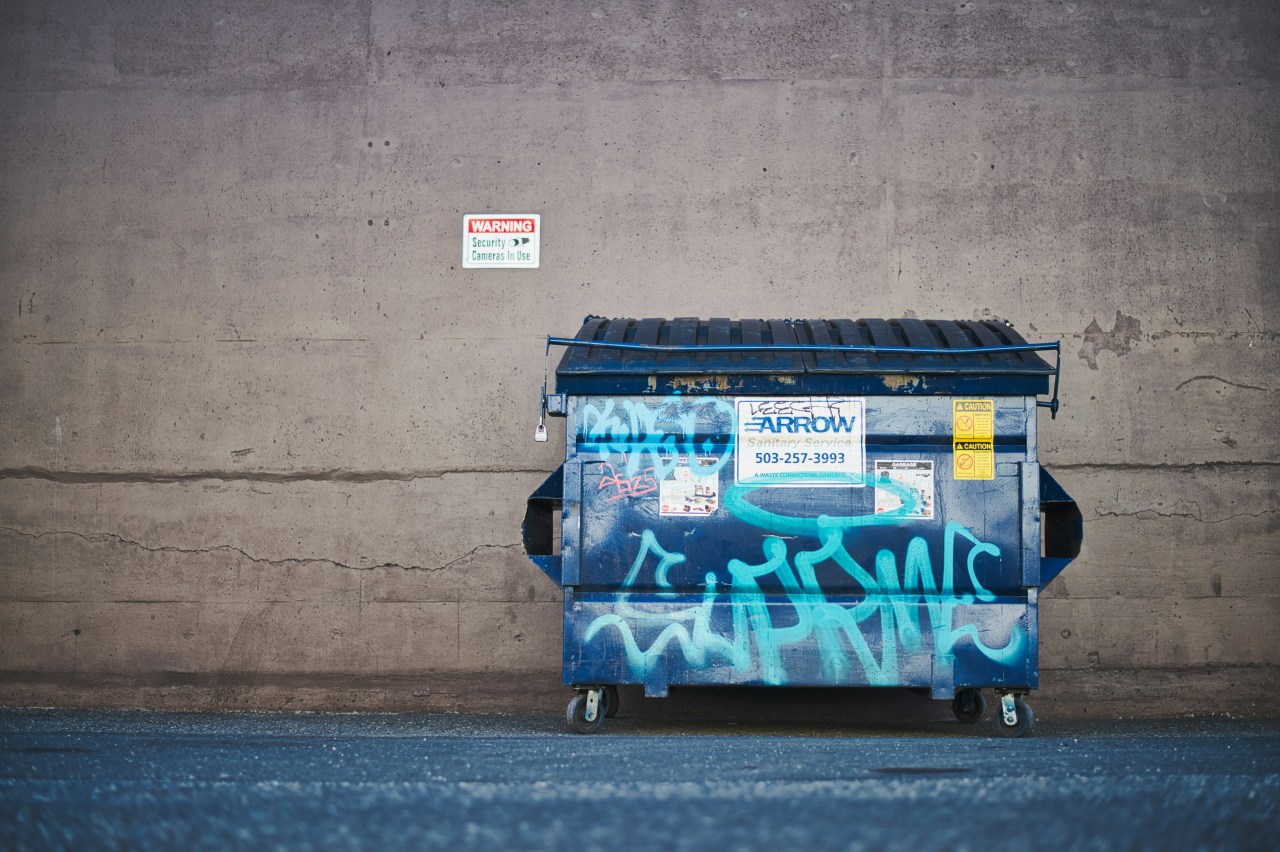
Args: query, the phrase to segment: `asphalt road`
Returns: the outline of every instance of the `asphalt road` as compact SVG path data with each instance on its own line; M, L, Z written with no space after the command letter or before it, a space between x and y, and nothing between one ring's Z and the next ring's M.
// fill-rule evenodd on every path
M1280 849L1280 723L1216 719L1161 722L1065 723L1039 720L1035 735L1018 741L989 737L989 728L939 722L918 727L670 722L618 718L601 735L570 735L559 717L410 715L227 714L0 710L0 848L7 849L349 849L947 849Z

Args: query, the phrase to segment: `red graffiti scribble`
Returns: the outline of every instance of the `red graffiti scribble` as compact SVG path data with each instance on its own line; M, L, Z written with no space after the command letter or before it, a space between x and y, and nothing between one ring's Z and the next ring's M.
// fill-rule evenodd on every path
M612 465L606 462L604 466L608 469L608 473L601 477L598 490L602 490L612 485L616 492L605 500L609 502L626 497L637 497L658 491L658 485L653 475L654 467L645 468L637 474L629 477L618 475Z

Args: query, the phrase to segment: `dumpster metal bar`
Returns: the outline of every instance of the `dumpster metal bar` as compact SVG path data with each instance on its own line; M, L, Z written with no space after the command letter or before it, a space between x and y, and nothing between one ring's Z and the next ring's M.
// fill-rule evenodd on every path
M524 547L531 560L558 585L562 582L562 557L555 549L555 512L563 507L564 466L563 462L528 498L525 518L521 528Z
M588 341L571 338L547 336L548 346L578 346L593 348L675 353L680 352L753 352L764 351L843 352L877 354L948 355L983 355L1040 351L1056 351L1060 349L1060 342L1050 342L974 347L941 348L929 347L828 344L685 344L648 344L607 341Z

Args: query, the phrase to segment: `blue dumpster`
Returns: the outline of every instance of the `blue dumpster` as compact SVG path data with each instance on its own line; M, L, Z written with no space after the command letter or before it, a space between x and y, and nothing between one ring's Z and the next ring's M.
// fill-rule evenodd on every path
M564 593L564 682L577 690L566 715L573 730L596 732L618 709L617 685L640 684L648 697L664 697L671 686L734 685L927 688L936 699L949 699L959 720L976 723L987 710L986 689L998 699L994 722L1001 735L1022 736L1035 719L1024 697L1038 686L1037 593L1079 553L1084 529L1075 503L1037 460L1037 408L1057 409L1058 343L1028 343L1007 324L989 321L647 319L588 317L575 338L548 338L548 346L565 346L552 391L543 386L543 413L567 418L564 463L530 496L523 531L526 552Z

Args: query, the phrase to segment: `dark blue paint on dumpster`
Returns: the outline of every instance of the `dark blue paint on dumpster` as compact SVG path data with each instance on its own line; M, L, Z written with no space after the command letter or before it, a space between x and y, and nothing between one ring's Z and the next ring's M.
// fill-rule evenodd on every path
M1057 407L1057 369L1035 354L1058 344L1028 344L1008 326L992 322L884 320L589 319L573 340L548 340L568 347L556 372L556 392L543 397L548 413L567 417L565 463L530 497L524 532L527 553L564 591L564 679L579 690L567 713L571 727L592 732L617 710L616 684L640 684L651 697L684 685L883 686L927 688L935 698L952 699L957 718L974 722L984 714L986 688L1000 697L995 722L1002 735L1021 736L1034 719L1022 696L1038 686L1037 593L1078 554L1083 529L1077 506L1037 461L1037 407ZM560 550L555 553L555 509L561 509Z

